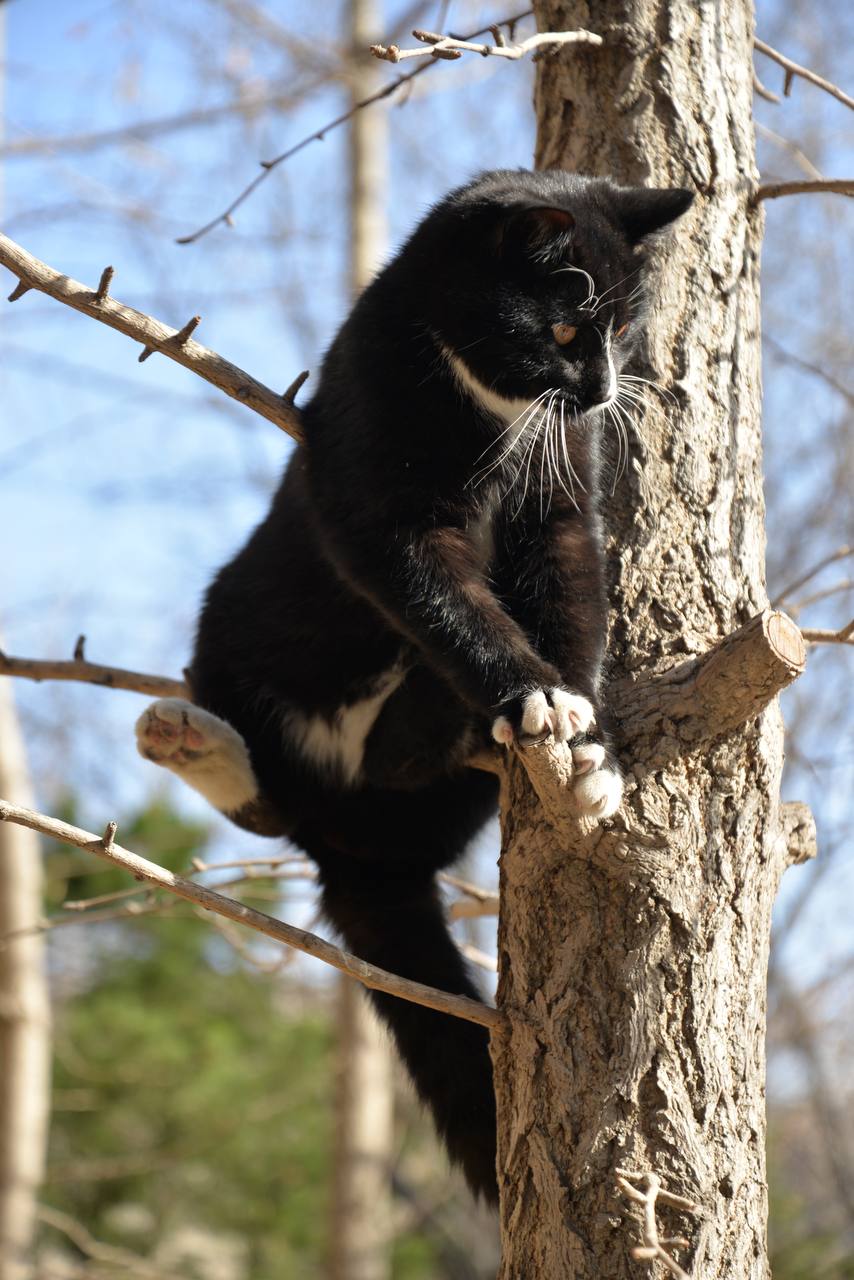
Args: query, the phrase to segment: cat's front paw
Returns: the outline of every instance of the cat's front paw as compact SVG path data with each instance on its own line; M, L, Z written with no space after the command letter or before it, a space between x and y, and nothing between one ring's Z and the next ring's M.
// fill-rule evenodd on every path
M526 746L541 743L551 736L557 741L565 742L578 735L586 732L595 721L595 710L590 701L581 695L559 687L539 689L505 702L492 725L492 736L495 741L508 747L514 740Z
M623 790L622 777L608 756L605 748L602 744L591 739L587 739L572 744L573 772L572 789L580 815L600 819L611 817L618 809L622 800Z

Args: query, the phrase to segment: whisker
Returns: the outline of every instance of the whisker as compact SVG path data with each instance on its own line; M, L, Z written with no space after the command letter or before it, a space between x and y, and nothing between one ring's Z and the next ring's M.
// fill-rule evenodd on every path
M500 455L493 463L478 470L467 483L467 487L475 486L483 482L489 475L506 461L520 444L522 438L534 417L541 402L549 392L542 393L523 410L512 423L493 440L475 461L476 463L505 437L525 414L529 415L511 442L503 450Z

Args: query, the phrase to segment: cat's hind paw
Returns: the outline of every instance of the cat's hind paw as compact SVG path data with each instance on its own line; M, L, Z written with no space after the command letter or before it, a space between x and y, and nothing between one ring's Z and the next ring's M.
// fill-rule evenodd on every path
M600 819L612 817L622 801L623 782L619 773L608 759L606 750L602 744L589 739L571 745L573 764L573 792L580 815Z
M216 808L225 813L234 812L257 797L258 787L244 740L231 725L207 711L181 699L167 698L152 703L136 722L137 749L143 757L168 769L200 793Z

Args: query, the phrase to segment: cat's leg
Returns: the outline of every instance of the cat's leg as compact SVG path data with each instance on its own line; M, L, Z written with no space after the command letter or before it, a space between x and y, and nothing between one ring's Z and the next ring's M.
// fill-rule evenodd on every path
M137 749L142 756L174 773L238 826L262 835L286 835L285 825L261 793L244 740L236 730L224 720L185 700L169 698L152 703L136 722Z
M493 736L499 743L541 741L551 735L569 742L575 768L574 795L581 814L602 819L614 815L622 800L622 775L613 750L601 690L601 675L607 626L607 611L604 587L604 557L598 518L588 495L579 494L578 505L556 494L549 518L544 521L538 507L523 512L522 519L502 529L504 553L498 576L500 593L511 613L534 640L538 652L561 672L561 687L525 694L510 702L493 724Z

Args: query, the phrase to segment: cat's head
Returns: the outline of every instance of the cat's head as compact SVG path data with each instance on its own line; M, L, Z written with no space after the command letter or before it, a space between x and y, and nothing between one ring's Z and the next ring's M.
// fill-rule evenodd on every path
M624 188L604 178L588 178L556 171L537 173L521 170L486 173L446 198L427 218L412 241L422 275L428 323L461 378L475 388L517 404L559 390L569 410L580 415L609 404L616 392L616 378L634 346L644 314L644 244L686 211L694 196L687 189Z

